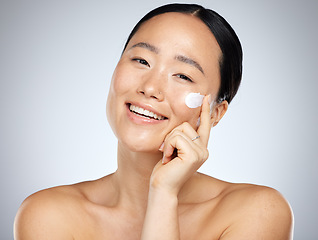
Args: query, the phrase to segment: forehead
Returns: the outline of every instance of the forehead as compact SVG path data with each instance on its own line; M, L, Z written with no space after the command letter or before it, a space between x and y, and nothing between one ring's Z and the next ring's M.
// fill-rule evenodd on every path
M130 41L127 47L128 49L135 44L139 42L146 42L157 47L160 52L161 53L168 57L174 55L181 54L198 60L206 72L210 72L210 74L215 75L215 71L219 72L219 61L221 54L220 48L214 36L211 31L200 19L195 16L187 14L174 12L172 13L166 13L155 16L142 24Z

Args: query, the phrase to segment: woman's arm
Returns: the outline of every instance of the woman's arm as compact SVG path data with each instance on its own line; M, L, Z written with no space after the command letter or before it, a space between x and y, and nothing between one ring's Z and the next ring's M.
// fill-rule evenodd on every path
M147 211L143 227L142 240L152 240L159 239L157 240L170 239L176 240L180 239L179 227L178 218L178 201L177 197L166 192L162 191L150 190L149 195Z
M207 145L211 126L211 118L208 97L206 96L203 102L201 114L201 122L197 132L188 123L184 123L177 127L167 136L164 142L164 147L159 150L163 151L163 159L155 167L151 176L147 210L142 233L142 240L167 239L171 239L175 240L180 239L178 216L178 193L186 181L195 173L208 157ZM197 136L201 137L193 141L191 140ZM177 152L175 155L175 148Z

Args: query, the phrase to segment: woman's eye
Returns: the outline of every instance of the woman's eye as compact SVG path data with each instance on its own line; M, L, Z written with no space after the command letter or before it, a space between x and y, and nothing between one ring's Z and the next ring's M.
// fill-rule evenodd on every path
M135 61L143 65L150 66L148 62L146 60L142 59L141 59L136 58L132 60Z
M177 74L176 76L184 80L191 82L193 82L190 78L182 74Z

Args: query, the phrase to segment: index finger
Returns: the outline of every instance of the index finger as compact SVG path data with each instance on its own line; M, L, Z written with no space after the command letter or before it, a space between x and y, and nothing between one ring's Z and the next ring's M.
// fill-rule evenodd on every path
M198 128L197 132L201 139L202 143L206 146L208 145L208 142L210 134L211 127L212 123L211 124L210 105L210 100L208 100L212 97L210 95L206 95L203 100L203 103L201 109L200 120L200 124Z

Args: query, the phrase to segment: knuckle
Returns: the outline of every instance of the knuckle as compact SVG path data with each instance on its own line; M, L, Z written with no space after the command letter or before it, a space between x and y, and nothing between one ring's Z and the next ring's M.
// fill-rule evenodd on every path
M171 137L175 137L176 135L180 135L181 131L177 129L175 129L168 135Z
M200 153L198 152L194 152L193 150L191 158L192 160L192 165L198 165L201 161Z
M182 122L182 126L186 127L190 127L191 126L188 122L184 122L183 124Z
M166 135L165 141L171 141L172 138L173 140L176 136L180 135L180 133L181 131L177 129L172 130L167 136Z
M207 160L209 156L209 152L206 148L203 152L204 156L203 154L203 159L206 160Z
M204 163L205 159L206 161L209 155L209 153L207 149L201 149L199 152L199 157L200 161L203 161Z
M177 133L173 134L170 138L172 139L170 140L175 140L182 139L181 136L181 134L180 133Z

